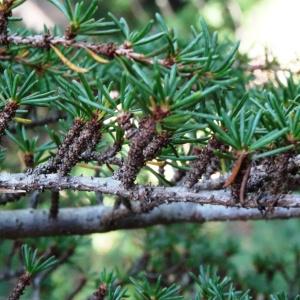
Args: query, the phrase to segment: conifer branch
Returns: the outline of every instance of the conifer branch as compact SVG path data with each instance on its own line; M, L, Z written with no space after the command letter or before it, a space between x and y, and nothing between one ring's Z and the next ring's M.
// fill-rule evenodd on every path
M168 224L185 222L194 223L201 223L211 221L263 220L300 218L300 208L274 208L272 213L265 214L254 208L247 209L243 208L193 204L194 203L174 203L169 205L164 204L147 213L141 214L135 214L123 208L114 211L111 207L99 206L92 206L77 208L62 208L56 220L49 219L47 210L38 210L26 209L0 212L0 234L1 238L15 239L20 238L59 235L81 235L93 233L101 233L114 230L142 228L160 224Z
M100 192L104 194L114 195L126 198L130 200L138 201L143 207L140 208L141 211L148 211L159 205L179 202L216 205L231 207L239 207L242 205L235 201L229 191L223 190L203 190L197 191L180 186L176 187L146 186L135 186L129 189L125 188L120 181L111 177L105 178L77 176L61 176L57 174L51 174L31 175L22 173L16 174L0 173L0 188L24 192L28 192L38 190L50 190L54 191L67 190L96 192ZM266 194L263 199L251 199L243 204L244 208L259 208L270 205L276 197L276 207L280 207L293 208L300 207L300 196L296 194L276 195L270 195Z
M26 46L30 48L48 49L52 46L61 46L65 48L82 49L87 49L98 55L102 55L108 58L112 59L118 56L125 57L129 59L137 61L148 64L155 64L154 60L145 56L144 54L136 52L132 48L125 44L119 45L110 42L106 43L93 43L85 41L77 41L73 39L67 39L64 37L57 37L45 35L34 35L28 36L12 35L8 35L5 40L5 44L13 46ZM160 59L156 61L164 66L169 67L176 63L173 62L168 59ZM10 55L0 55L0 60L9 60L14 59ZM0 44L4 44L4 40L0 38Z

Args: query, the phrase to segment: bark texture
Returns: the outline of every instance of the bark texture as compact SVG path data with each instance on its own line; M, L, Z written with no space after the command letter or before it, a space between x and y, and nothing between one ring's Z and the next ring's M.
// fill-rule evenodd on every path
M8 211L0 211L0 238L13 239L32 237L70 235L83 235L93 233L100 233L123 229L129 229L144 228L150 226L161 224L184 223L201 223L211 221L236 221L284 219L300 217L300 208L274 208L272 212L265 214L260 211L256 208L249 209L243 208L208 205L202 205L191 203L174 203L169 205L165 204L161 205L148 213L135 213L128 211L125 207L115 210L110 207L98 206L93 206L77 208L61 208L57 220L49 219L47 210L39 210L27 209Z

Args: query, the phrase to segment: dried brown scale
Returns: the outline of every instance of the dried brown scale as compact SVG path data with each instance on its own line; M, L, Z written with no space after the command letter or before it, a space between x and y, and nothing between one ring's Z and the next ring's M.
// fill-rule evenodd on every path
M298 171L298 167L295 163L291 163L291 158L296 155L287 151L287 153L281 154L277 156L264 159L261 165L266 175L263 180L259 181L260 184L255 186L257 193L263 197L264 194L278 195L278 198L282 194L288 193L290 186L291 181L289 175L295 175Z
M59 191L52 191L51 194L51 205L49 215L50 218L55 219L57 218L59 211Z
M12 120L16 113L16 111L19 107L19 105L17 102L13 101L8 101L10 102L7 102L3 109L0 113L0 137L4 135L5 130L8 126L9 122Z
M96 149L97 144L101 138L101 135L100 128L98 129L95 128L95 131L93 131L91 130L90 136L90 140L87 140L86 147L84 151L82 153L82 150L77 160L77 162L83 158L83 154L86 154L86 158L91 156L91 153L97 153L93 151Z
M96 291L90 296L88 300L104 300L107 292L107 285L103 283L101 283Z
M59 147L57 152L55 156L49 159L47 163L40 165L29 173L40 174L47 174L55 172L57 172L59 166L64 157L67 153L70 146L79 135L81 130L85 123L82 119L78 118L76 118L73 123L71 127L65 137L63 142L62 143Z
M94 119L85 124L81 131L79 136L75 139L64 156L60 163L58 167L58 172L63 175L67 175L80 159L80 155L87 150L93 150L100 138L101 137L100 132L101 125L99 121ZM97 136L98 140L95 140Z
M117 121L119 125L124 131L126 135L126 138L130 140L136 133L137 132L137 128L134 125L133 120L132 122L133 114L129 112L123 112L117 117Z
M145 161L151 160L153 159L159 154L160 150L168 144L170 139L170 134L166 132L162 132L162 133L155 135L152 140L146 147L143 151L143 154Z
M57 168L59 164L64 157L69 147L73 142L75 138L79 136L80 132L82 129L85 123L82 119L78 118L76 118L73 123L71 127L65 137L63 142L62 143L59 147L55 157L54 158L52 162L54 168Z
M191 163L191 169L188 171L184 180L185 185L190 188L194 186L203 175L207 177L211 176L215 172L220 169L220 162L219 157L215 156L214 151L218 149L222 151L225 150L224 145L213 137L204 148L200 149L197 159Z
M116 53L117 47L114 43L106 43L108 44L103 44L95 45L97 44L92 45L94 49L91 50L93 50L97 53L99 54L103 54L111 58L113 58L114 57Z
M24 292L26 287L30 285L32 277L28 272L25 272L24 274L20 276L18 280L16 285L8 297L7 300L18 300L22 296Z
M6 44L7 42L7 27L8 23L7 19L7 15L5 11L0 11L0 40L1 44Z
M86 151L90 152L94 151L98 143L101 138L101 135L100 126L98 130L96 127L94 131L92 131L92 133L91 140L90 140L87 148Z
M11 11L10 8L13 3L13 0L12 0L3 1L5 2L0 5L0 43L3 44L7 44L7 38L8 30L7 32L8 22L8 17L12 16L11 15Z
M259 191L261 189L265 182L270 180L269 168L273 161L272 157L264 159L261 161L253 162L253 166L251 170L250 177L248 181L247 190L254 193Z
M132 186L139 171L143 167L145 163L145 159L143 153L144 150L148 145L151 141L155 135L155 122L151 117L145 118L140 121L138 131L135 136L131 140L130 147L127 158L124 163L124 164L118 172L117 177L123 183L124 187L129 188Z
M87 142L87 137L89 140L92 136L92 133L90 132L85 128L82 131L78 138L76 138L69 148L60 162L58 166L58 172L63 175L67 175L76 164L78 161L80 154L84 152L89 146Z
M76 164L78 161L79 156L81 152L85 151L86 147L87 147L86 142L86 137L81 134L74 142L69 148L65 155L58 166L58 172L63 176L67 175ZM86 133L85 129L82 133ZM89 137L91 136L90 134Z

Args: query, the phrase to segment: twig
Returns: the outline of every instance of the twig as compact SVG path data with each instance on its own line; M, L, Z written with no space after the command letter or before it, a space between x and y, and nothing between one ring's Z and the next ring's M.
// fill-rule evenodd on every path
M56 219L58 215L59 211L59 198L60 196L58 191L52 191L51 196L51 205L49 213L49 217L53 219Z
M69 40L64 37L56 37L44 35L21 36L17 35L10 35L6 37L5 43L9 45L26 46L32 48L49 49L49 46L62 46L65 48L84 49L88 49L99 55L103 55L111 59L116 57L121 56L125 57L131 60L135 60L143 63L150 64L158 63L166 67L169 67L175 63L175 61L173 62L169 59L161 59L155 60L151 58L146 57L144 54L135 52L133 48L128 46L127 44L121 45L117 45L113 43L101 43L97 44L84 41L77 41L73 39ZM5 60L12 59L12 56L2 55L0 58ZM0 39L0 44L3 44L5 42Z
M82 289L85 285L87 281L87 279L86 278L82 276L79 280L77 285L70 295L66 297L66 300L70 300L74 299L74 298Z

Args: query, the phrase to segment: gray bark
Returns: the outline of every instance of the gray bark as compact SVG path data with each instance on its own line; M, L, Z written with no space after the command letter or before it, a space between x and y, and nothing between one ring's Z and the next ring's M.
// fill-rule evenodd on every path
M54 220L48 217L48 210L41 210L25 209L0 212L0 238L15 239L20 238L59 235L81 235L93 233L99 233L122 229L128 229L143 228L149 226L160 224L168 224L184 222L201 223L209 221L225 221L271 219L286 219L300 216L300 208L276 208L271 212L264 215L257 209L252 208L250 209L233 207L229 208L220 206L206 205L202 205L191 203L174 203L169 205L164 204L154 209L149 213L137 214L130 212L124 208L114 210L110 207L100 206L93 206L77 208L65 208L61 209L57 219Z
M4 210L0 211L0 238L6 238L10 239L56 235L71 235L76 234L80 235L99 232L107 232L112 230L140 228L160 224L167 224L185 222L201 223L208 221L275 219L283 219L300 217L300 196L296 194L278 195L269 195L260 200L258 205L257 199L249 200L243 208L232 199L230 192L223 189L213 190L209 189L220 187L220 180L212 181L197 185L197 190L192 190L185 187L161 187L137 186L131 189L125 189L119 181L112 178L98 178L78 176L68 177L63 177L56 174L36 175L0 173L0 191L23 192L41 191L46 189L56 191L68 189L78 191L90 191L117 196L131 201L131 211L123 206L116 208L102 205L74 208L60 208L57 219L49 218L49 212L45 210L30 209Z
M193 190L182 186L174 187L163 187L137 186L131 189L125 189L120 181L116 180L111 177L105 178L85 177L81 176L63 177L56 174L40 175L36 175L0 173L0 189L9 189L10 191L27 192L38 190L42 191L46 189L56 191L65 190L88 191L101 192L105 194L115 195L133 200L138 200L148 206L147 209L151 209L158 205L165 203L184 202L189 202L201 204L209 204L234 207L241 206L231 196L230 192L226 190L210 190L206 189L198 190ZM294 194L286 194L279 197L270 195L265 197L260 204L266 206L273 204L277 207L289 207L291 208L300 207L300 195ZM251 199L242 206L250 208L257 208L258 206L256 199ZM203 184L208 187L210 186L207 183Z

